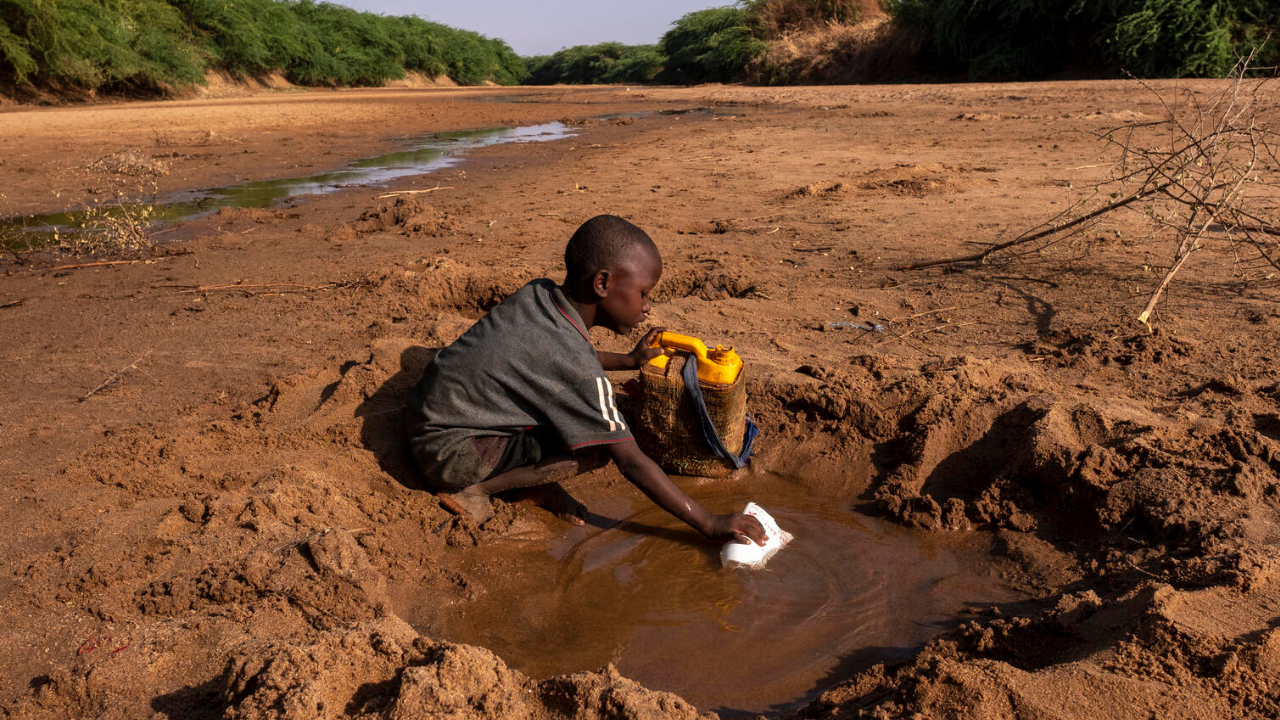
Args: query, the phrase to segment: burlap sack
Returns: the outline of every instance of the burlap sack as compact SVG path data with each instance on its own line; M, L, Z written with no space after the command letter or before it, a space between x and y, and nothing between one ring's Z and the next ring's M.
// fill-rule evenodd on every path
M633 430L638 444L642 450L668 473L707 477L720 477L729 474L734 469L732 464L717 457L706 441L699 426L695 408L686 393L682 375L687 356L677 353L663 370L647 364L642 368L639 379L640 393ZM745 367L734 383L728 385L704 382L699 384L710 415L726 448L735 454L741 451L744 435L746 406Z

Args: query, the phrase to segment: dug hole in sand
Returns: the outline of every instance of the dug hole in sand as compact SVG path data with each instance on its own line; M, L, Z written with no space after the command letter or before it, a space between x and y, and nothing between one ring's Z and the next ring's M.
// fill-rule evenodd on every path
M842 675L872 666L870 680L893 692L900 680L877 663L908 661L932 636L953 631L897 673L916 673L936 655L990 657L1035 669L1036 647L1095 642L1117 622L1152 612L1160 592L1147 589L1109 605L1090 592L1064 599L1039 619L999 620L1026 607L1001 574L1023 588L1067 586L1084 575L1076 562L1028 530L1085 536L1129 523L1178 522L1160 513L1178 475L1154 443L1172 432L1167 423L1126 403L1105 404L1053 388L1032 371L959 359L925 369L858 364L819 383L796 383L774 369L751 385L752 406L768 439L750 474L685 486L714 512L738 508L748 497L772 508L798 539L763 572L744 574L719 568L717 550L635 494L613 471L602 471L573 490L595 513L590 524L547 541L541 511L506 505L482 528L448 515L416 484L397 430L406 392L433 352L414 339L390 338L373 342L367 355L281 380L266 397L189 436L128 430L89 457L78 471L133 491L174 492L193 471L215 479L216 492L189 496L160 527L206 569L141 581L133 596L106 595L95 611L107 619L201 617L208 631L238 647L218 684L198 690L235 718L368 715L407 718L420 711L506 717L593 713L592 707L625 707L624 717L694 716L694 706L732 716L838 700ZM470 324L468 308L515 288L520 279L485 281L449 262L373 280L363 302L410 296L421 312L439 317L426 336L445 344ZM87 655L78 665L42 683L32 702L92 703L95 683L113 684L112 668ZM1117 464L1118 449L1135 442L1151 447L1147 467ZM154 624L132 641L165 645ZM298 633L305 641L252 641L268 627L274 638ZM963 532L975 522L1011 529L992 533ZM388 475L414 491L400 492L375 479ZM427 640L438 635L491 650ZM1224 572L1196 561L1185 572ZM685 700L622 679L618 671ZM1245 571L1236 583L1256 582L1257 571ZM235 547L264 548L236 558ZM199 695L168 698L179 707ZM882 518L849 511L864 506ZM602 674L576 672L608 665Z

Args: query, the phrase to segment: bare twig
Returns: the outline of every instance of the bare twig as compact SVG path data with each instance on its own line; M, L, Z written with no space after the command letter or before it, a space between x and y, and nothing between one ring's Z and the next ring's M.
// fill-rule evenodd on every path
M83 402L120 379L124 373L131 369L137 369L136 365L150 355L153 351L149 350L110 376L100 384L78 399L79 402Z
M62 265L49 268L49 272L69 270L93 267L131 264L135 264L142 261L136 259L134 260L122 260L100 261Z
M379 199L405 195L414 195L430 193L439 190L453 189L453 186L440 186L438 182L435 187L424 189L415 190L397 191L379 195Z
M201 293L225 291L244 291L248 292L257 291L263 293L290 293L316 291L336 288L351 287L361 284L363 280L357 281L331 282L316 285L308 285L289 283L252 283L242 282L202 285L197 286L174 284L165 284L151 285L152 289L174 289L184 293Z
M1093 185L1093 194L1073 203L1066 211L1008 241L993 243L972 254L911 264L905 270L965 263L986 263L997 253L1014 258L1042 251L1051 245L1076 236L1119 209L1140 214L1146 225L1130 242L1171 242L1172 258L1137 319L1149 328L1152 314L1176 275L1187 266L1190 257L1210 243L1223 243L1234 260L1233 269L1248 279L1258 279L1257 271L1280 270L1280 218L1270 213L1278 192L1270 177L1280 163L1280 134L1265 125L1276 109L1270 93L1261 92L1275 77L1250 78L1252 55L1239 61L1228 84L1204 98L1189 90L1171 96L1135 78L1157 101L1165 114L1161 119L1128 124L1094 134L1117 155L1108 178ZM1168 132L1163 140L1152 141L1156 131Z
M1206 218L1200 224L1199 229L1184 235L1175 261L1150 297L1147 304L1137 319L1149 327L1149 318L1159 299L1176 273L1180 270L1192 253L1201 247L1200 240L1216 218L1213 212L1201 212L1200 208L1194 208L1188 224L1194 223L1202 213ZM1241 175L1226 197L1232 198L1250 177L1247 173ZM1214 191L1212 186L1205 191L1205 196ZM1246 164L1251 168L1257 155ZM1205 201L1201 201L1201 207L1205 206Z
M958 309L956 305L950 307L919 313L903 318L890 318L886 320L891 323L899 323L930 315Z
M1106 205L1060 225L1052 226L1044 230L1027 235L1022 235L1012 240L992 245L980 252L969 255L910 264L901 269L913 270L942 265L976 262L982 262L997 252L1045 238L1069 230L1101 216L1162 191L1173 183L1166 183L1154 187L1142 189L1123 199Z
M896 340L902 340L917 334L923 335L949 328L957 328L976 324L977 321L959 323L944 323L928 329L918 329L909 331L883 341L878 344L882 344Z
M0 304L0 309L4 309L16 307L20 306L25 303L25 299L20 299L16 300L10 301Z
M287 292L308 291L324 289L334 285L331 283L315 286L297 284L281 283L251 284L247 283L230 283L224 284L197 286L182 290L189 293L220 291L228 291L252 289L268 291Z
M893 336L876 343L877 347L892 342L898 341L926 355L938 358L939 354L927 350L908 339L917 334L921 336L933 332L949 328L957 328L976 324L977 320L963 323L947 323L923 330L919 328L903 333L898 333L890 326L888 327Z

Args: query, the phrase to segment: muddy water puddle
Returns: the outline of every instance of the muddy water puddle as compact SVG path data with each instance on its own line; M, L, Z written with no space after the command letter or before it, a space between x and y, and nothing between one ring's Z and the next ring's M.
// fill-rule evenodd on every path
M551 141L575 136L577 132L560 122L510 128L496 128L433 134L416 139L408 149L357 160L338 170L311 176L249 182L197 191L178 193L147 203L123 207L130 217L145 217L150 227L193 219L216 212L223 208L270 208L307 196L324 195L350 188L381 185L406 177L425 174L456 165L464 161L467 152L492 145ZM104 207L89 212L78 210L38 215L0 218L0 231L24 233L29 244L40 244L40 240L55 233L92 232L108 225L111 217L120 217L123 209Z
M715 546L641 498L586 501L593 512L592 522L551 540L505 540L476 549L468 575L480 592L475 600L447 607L410 607L406 618L427 635L490 648L511 665L536 679L615 664L623 674L649 687L676 692L700 708L731 716L788 710L872 664L905 659L922 644L965 619L972 609L1025 599L1000 581L988 557L986 535L937 535L911 530L847 509L847 503L809 496L800 486L777 478L757 477L685 488L713 512L739 511L748 499L763 505L795 539L762 570L722 569Z

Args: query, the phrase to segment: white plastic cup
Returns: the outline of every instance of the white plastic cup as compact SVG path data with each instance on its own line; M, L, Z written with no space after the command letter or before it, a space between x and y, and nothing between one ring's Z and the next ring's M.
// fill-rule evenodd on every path
M743 567L751 569L763 567L776 552L792 540L792 535L780 529L775 520L765 511L753 502L748 502L742 513L755 517L762 525L768 538L763 546L753 542L743 543L731 541L724 545L720 555L723 567Z

